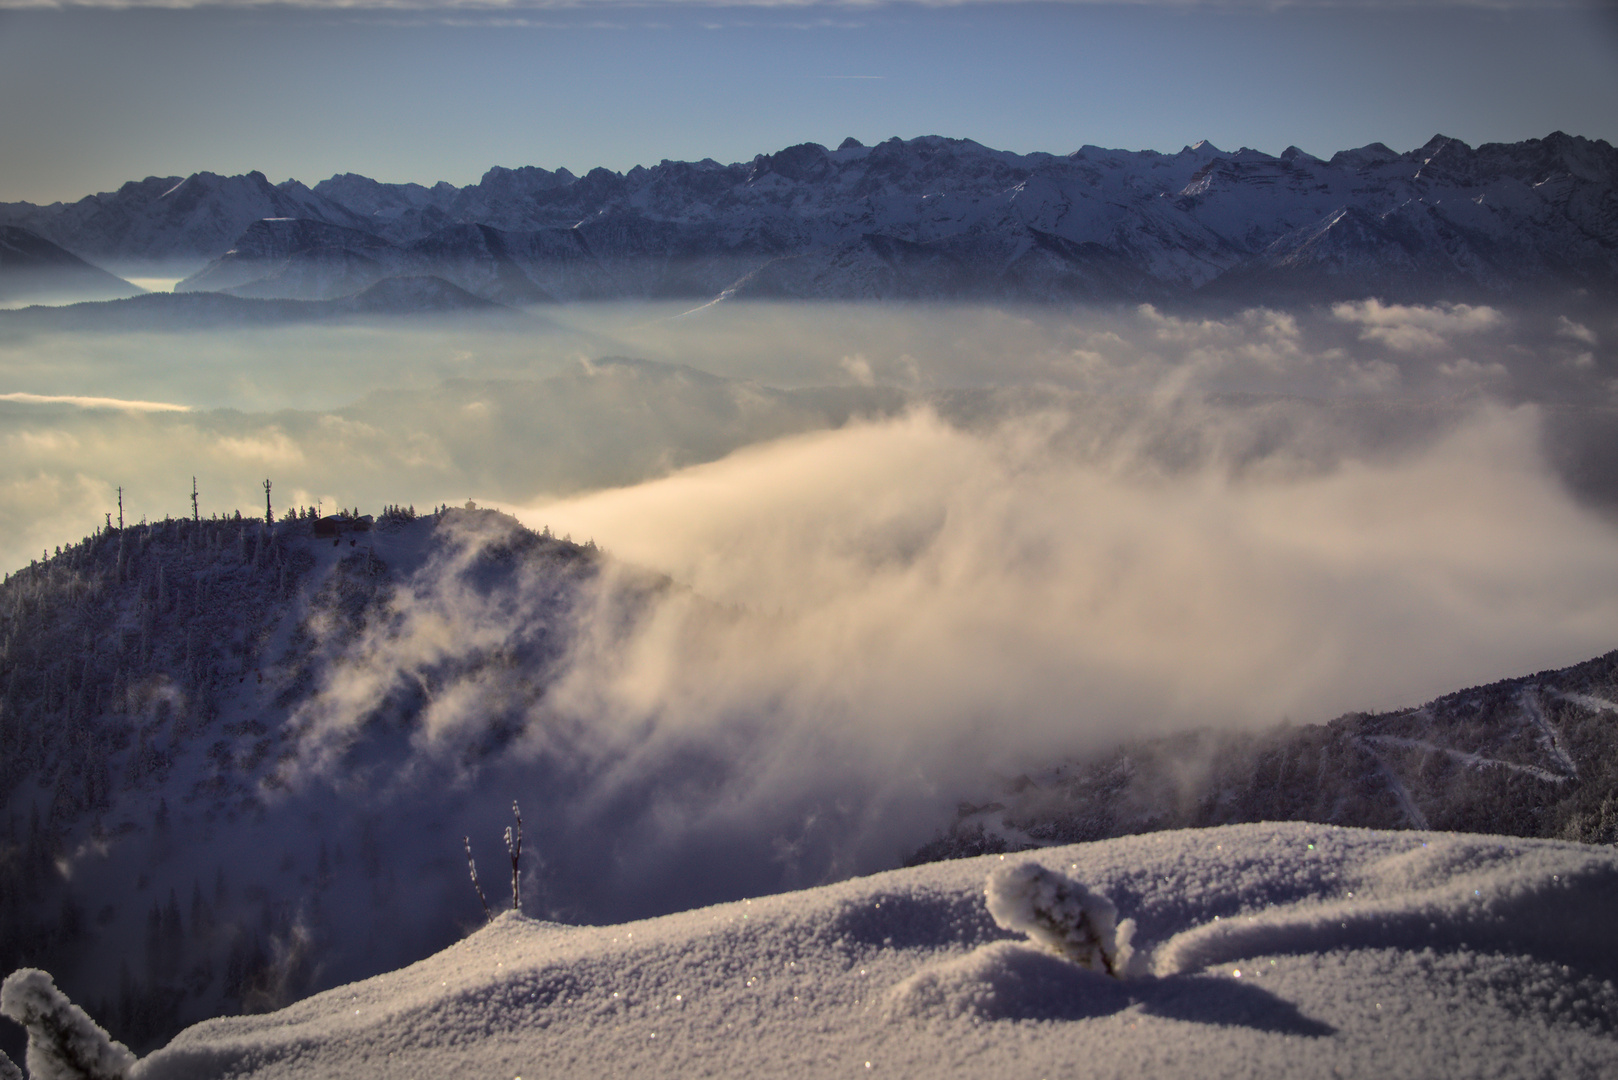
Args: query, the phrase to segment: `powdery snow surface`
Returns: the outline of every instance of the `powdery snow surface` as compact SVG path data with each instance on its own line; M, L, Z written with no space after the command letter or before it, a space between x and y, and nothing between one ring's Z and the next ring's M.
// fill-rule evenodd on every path
M198 1023L132 1070L141 1079L214 1077L897 1076L1029 1077L1386 1076L1618 1076L1618 850L1563 843L1440 833L1388 833L1302 824L1266 824L1166 833L917 867L798 892L607 927L569 927L507 915L439 954L402 970L324 993L272 1014ZM1122 981L1080 966L998 927L985 905L985 882L995 870L1033 861L1107 899L1136 924L1137 975Z

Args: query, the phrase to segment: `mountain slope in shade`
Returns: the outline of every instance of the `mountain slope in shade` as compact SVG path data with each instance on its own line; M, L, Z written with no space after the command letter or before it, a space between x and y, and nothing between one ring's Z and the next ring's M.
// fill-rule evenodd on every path
M1478 831L1616 844L1618 836L1618 651L1585 663L1449 694L1415 709L1379 714L1350 714L1323 725L1304 725L1254 733L1207 731L1125 745L1105 755L1063 762L1038 774L1020 776L962 805L950 829L914 855L916 861L1176 828L1256 821L1298 820L1402 828Z
M537 239L526 236L510 236L488 226L454 225L404 248L368 232L311 220L272 217L255 222L236 241L230 250L175 286L178 292L222 292L237 296L270 299L327 300L349 295L394 277L438 277L494 303L531 304L551 299L516 263L507 249L532 250Z
M116 191L87 196L77 202L40 207L24 203L0 204L0 222L19 224L77 254L121 267L137 267L160 271L175 265L196 267L224 251L254 222L267 217L289 217L363 227L364 219L293 180L274 186L258 171L230 178L204 172L185 177L150 178L126 183Z
M252 223L222 256L176 285L176 292L209 291L248 297L309 300L321 300L354 293L401 270L398 262L389 258L392 246L369 232L306 218L263 218Z
M129 297L142 293L140 288L90 264L27 230L14 226L0 226L0 304L41 303L68 303Z

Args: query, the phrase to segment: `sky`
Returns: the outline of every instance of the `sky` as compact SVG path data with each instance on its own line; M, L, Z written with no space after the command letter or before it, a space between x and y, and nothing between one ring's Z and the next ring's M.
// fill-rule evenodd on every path
M150 175L261 170L272 180L316 181L347 170L389 181L473 183L490 165L625 169L666 159L740 161L798 143L946 134L1013 151L1069 152L1085 144L1172 152L1204 138L1230 151L1248 145L1274 154L1294 144L1321 156L1376 140L1405 151L1440 133L1473 143L1540 137L1555 130L1618 142L1618 12L1608 3L1506 0L1490 3L1267 3L1224 1L913 3L636 3L601 0L437 6L395 2L259 4L0 3L0 201L66 201Z

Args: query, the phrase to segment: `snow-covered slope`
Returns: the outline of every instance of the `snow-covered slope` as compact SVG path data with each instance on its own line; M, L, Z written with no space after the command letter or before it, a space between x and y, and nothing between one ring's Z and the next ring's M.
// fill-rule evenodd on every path
M1399 833L1276 824L1169 833L924 867L620 925L577 928L505 914L466 940L403 970L333 989L271 1015L212 1020L191 1028L128 1070L131 1080L201 1080L214 1077L669 1076L1142 1077L1605 1077L1618 1070L1618 934L1609 915L1618 884L1618 856L1611 849L1463 834ZM997 925L984 902L985 877L1007 863L1026 859L1107 896L1134 925L1135 964L1124 980L1087 969Z
M867 147L849 139L835 150L807 143L743 163L669 162L619 173L494 169L468 187L381 184L347 173L307 189L291 181L273 188L257 174L227 180L202 173L166 190L154 179L65 207L0 206L0 221L16 221L84 255L111 252L130 258L180 253L217 259L191 285L281 298L329 296L393 272L432 273L500 303L604 297L1009 298L1026 300L1157 299L1206 293L1252 301L1362 297L1448 299L1574 287L1610 292L1618 279L1618 153L1606 143L1554 133L1544 139L1474 148L1441 135L1407 154L1374 144L1321 160L1291 147L1277 157L1246 148L1229 154L1205 142L1173 154L1084 148L1067 155L1003 153L970 141L930 136ZM254 224L267 216L342 227L321 233L315 225Z

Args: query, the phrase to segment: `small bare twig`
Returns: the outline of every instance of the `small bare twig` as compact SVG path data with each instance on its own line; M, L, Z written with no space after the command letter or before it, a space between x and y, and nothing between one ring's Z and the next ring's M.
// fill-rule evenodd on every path
M476 866L471 851L469 837L463 837L463 842L467 855L471 882L481 903L487 920L492 917L488 905L485 895L479 883Z
M512 909L521 912L520 878L519 863L522 847L522 821L517 801L513 800L513 812L516 819L515 833L512 827L507 827L505 831L505 840L512 867Z

